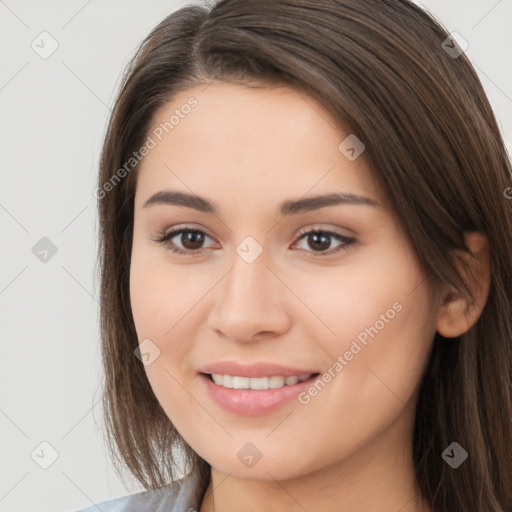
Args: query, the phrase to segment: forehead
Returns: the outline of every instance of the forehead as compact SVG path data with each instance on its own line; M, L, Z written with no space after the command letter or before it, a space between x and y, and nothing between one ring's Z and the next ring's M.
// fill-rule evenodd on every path
M138 171L136 200L139 204L158 189L170 188L205 194L210 191L222 196L222 200L234 201L236 197L246 202L269 201L281 202L283 196L300 197L309 193L324 193L333 188L350 193L364 193L378 199L380 195L364 155L351 162L340 150L339 145L351 134L337 124L328 111L312 98L289 87L261 88L215 81L209 85L196 87L181 92L159 110L153 118L148 134L154 146L142 160Z

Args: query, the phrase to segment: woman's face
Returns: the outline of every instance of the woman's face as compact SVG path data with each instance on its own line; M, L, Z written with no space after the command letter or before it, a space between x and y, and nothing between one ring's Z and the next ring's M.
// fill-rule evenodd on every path
M139 171L136 193L130 281L131 305L147 376L159 403L188 444L217 470L246 478L284 479L337 465L353 466L356 454L388 460L410 450L416 395L436 328L433 299L411 246L374 182L360 143L335 125L333 118L314 100L288 88L258 89L225 83L217 82L183 92L161 110L154 120ZM341 201L320 199L338 193ZM174 231L165 243L155 241ZM216 384L207 375L215 373Z

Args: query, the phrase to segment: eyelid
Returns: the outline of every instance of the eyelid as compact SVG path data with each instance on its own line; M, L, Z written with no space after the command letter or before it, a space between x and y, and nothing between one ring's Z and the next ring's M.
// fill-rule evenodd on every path
M331 227L328 225L320 223L308 225L300 229L296 232L295 237L299 237L308 232L313 231L326 232L334 234L348 239L352 239L356 233L354 231L347 228L343 228L336 226ZM349 232L351 234L344 234L338 230L344 229Z
M197 225L197 226L192 223L190 224L180 224L174 225L167 229L157 232L155 242L159 239L165 238L174 233L182 231L197 231L203 233L213 240L217 239L211 234L210 234L208 230L202 226Z

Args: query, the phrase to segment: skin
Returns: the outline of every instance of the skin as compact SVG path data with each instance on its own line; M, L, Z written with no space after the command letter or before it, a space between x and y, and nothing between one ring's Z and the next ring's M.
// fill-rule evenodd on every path
M258 89L215 81L208 88L198 87L182 92L155 115L154 126L169 119L170 115L193 95L199 103L142 161L137 182L130 281L132 311L139 341L148 338L160 349L160 355L145 369L153 391L173 424L192 448L212 466L212 479L200 511L235 512L242 502L245 511L423 512L429 510L413 489L412 432L418 388L436 330L453 337L467 330L477 320L486 298L488 275L483 271L481 294L469 312L462 298L450 294L450 301L438 306L397 217L375 183L364 155L351 162L337 148L347 135L317 102L287 87ZM243 363L268 361L326 372L364 329L371 326L397 302L402 308L326 387L305 406L294 399L273 413L250 417L226 411L209 398L196 371L205 364L226 359ZM378 201L378 207L344 204L283 216L278 212L281 202L335 191L362 195ZM182 224L206 232L201 254L177 254L155 241L160 234ZM200 212L184 206L157 204L143 208L144 201L165 188L203 196L216 206L218 214ZM325 257L297 231L324 228L357 240L346 250ZM264 250L253 263L247 263L235 250L246 236L252 236ZM247 442L254 443L263 457L248 469L236 455ZM477 249L485 248L484 238L472 235L466 239ZM171 239L181 248L187 241L179 235ZM329 250L344 244L331 237Z

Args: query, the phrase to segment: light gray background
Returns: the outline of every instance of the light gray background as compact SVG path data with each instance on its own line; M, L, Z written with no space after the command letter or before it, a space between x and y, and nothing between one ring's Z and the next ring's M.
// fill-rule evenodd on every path
M96 201L93 196L97 162L106 120L122 70L146 34L166 15L189 2L156 0L146 1L96 0L40 1L0 0L1 63L0 68L0 173L0 230L2 237L0 275L1 354L0 361L0 511L68 511L143 489L134 483L126 488L112 471L101 436L100 372L97 288L94 283L97 232ZM510 56L512 45L512 0L430 0L419 3L434 12L450 31L458 31L470 44L466 52L476 67L507 140L512 140L512 66ZM60 46L51 56L44 60L30 46L44 30L50 33ZM42 263L31 249L45 236L57 247L57 254ZM46 470L37 464L51 462L51 449L39 443L47 441L59 456Z

